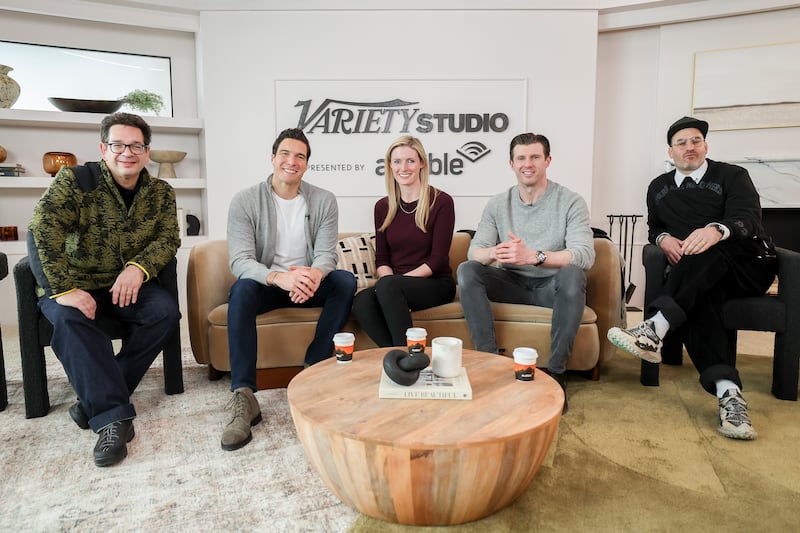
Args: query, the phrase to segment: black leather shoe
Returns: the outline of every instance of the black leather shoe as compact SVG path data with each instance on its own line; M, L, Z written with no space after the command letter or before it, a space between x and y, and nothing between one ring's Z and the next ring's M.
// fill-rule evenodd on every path
M79 428L84 429L89 429L89 420L88 416L83 408L81 403L78 401L69 408L69 414L73 421L77 424Z
M126 443L133 439L135 434L132 419L109 423L99 431L99 437L94 449L94 458L96 466L101 467L110 466L119 462L127 456L127 447Z

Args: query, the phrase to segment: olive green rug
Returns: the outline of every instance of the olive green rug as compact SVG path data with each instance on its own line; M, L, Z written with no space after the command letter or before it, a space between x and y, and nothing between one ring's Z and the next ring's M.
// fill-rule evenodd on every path
M525 493L512 506L480 521L450 528L455 531L476 532L549 531L670 531L797 531L800 505L800 403L777 400L770 393L772 358L742 355L738 364L745 386L744 392L758 437L756 441L733 441L716 433L717 400L700 389L696 371L688 359L682 367L661 366L661 387L647 389L638 383L640 361L620 352L604 369L599 383L572 376L568 384L570 410L562 419L551 466L543 465ZM356 532L434 531L440 528L405 527L386 523L361 515L350 530Z

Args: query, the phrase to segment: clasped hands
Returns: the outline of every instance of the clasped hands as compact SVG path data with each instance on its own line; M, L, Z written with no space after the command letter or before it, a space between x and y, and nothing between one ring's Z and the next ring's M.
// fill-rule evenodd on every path
M281 272L274 277L273 284L288 292L292 302L298 304L304 303L312 297L318 289L323 278L323 272L316 267L290 266L289 272Z
M664 252L670 264L675 264L680 260L683 255L695 255L703 253L719 242L723 238L718 230L712 226L696 229L683 240L678 239L670 235L668 235L661 240L660 247Z
M511 239L500 243L494 247L494 258L502 263L520 265L532 264L536 261L530 259L534 256L534 251L530 250L522 241L519 237L509 231L507 236Z
M138 293L144 281L144 272L134 265L129 265L119 274L109 291L112 295L112 303L121 307L125 307L137 303ZM62 305L76 308L91 320L95 319L97 308L97 303L90 293L81 289L77 289L71 292L64 294L56 298L56 302Z

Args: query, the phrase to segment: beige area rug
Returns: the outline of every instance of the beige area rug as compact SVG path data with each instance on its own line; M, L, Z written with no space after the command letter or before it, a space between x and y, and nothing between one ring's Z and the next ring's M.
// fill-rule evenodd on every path
M132 398L138 414L135 424L136 436L129 446L129 455L121 464L107 468L94 467L92 452L97 437L89 430L80 430L70 419L67 410L75 398L58 360L47 351L51 411L45 418L25 419L16 329L4 325L3 336L10 406L0 414L0 531L153 531L166 532L229 531L346 532L358 514L339 501L309 467L294 429L284 390L257 392L265 421L253 428L253 442L236 452L222 451L219 441L223 425L223 408L230 395L228 378L213 383L206 378L206 367L197 365L184 341L184 394L165 396L160 356Z
M238 452L223 452L219 447L223 406L228 397L228 381L211 382L186 349L184 357L186 393L175 396L163 395L161 368L151 369L134 398L139 414L129 457L118 466L99 470L91 461L95 435L76 428L66 412L74 397L56 359L49 355L51 413L45 418L25 420L17 353L4 326L11 405L0 417L0 531L79 531L270 531L433 532L443 528L418 528L386 523L357 513L340 502L309 467L291 422L284 390L258 392L266 422L255 427L253 442ZM572 376L568 385L570 411L563 419L551 453L526 492L511 506L482 520L448 529L461 532L573 531L684 531L796 531L800 503L800 403L776 400L770 393L772 360L764 357L741 355L739 365L745 384L745 393L759 438L752 442L732 441L716 434L716 400L701 390L689 359L683 367L661 367L661 387L648 389L638 384L639 361L620 352L604 369L599 383Z

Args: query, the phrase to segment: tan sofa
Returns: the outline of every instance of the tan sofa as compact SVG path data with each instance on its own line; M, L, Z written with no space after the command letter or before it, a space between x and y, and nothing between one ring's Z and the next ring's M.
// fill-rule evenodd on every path
M191 345L197 362L209 365L209 378L218 379L223 371L230 371L227 333L227 301L230 288L235 280L229 269L226 240L211 240L194 245L189 257L187 279L188 318ZM624 318L620 257L617 248L607 239L595 238L596 262L587 277L587 305L568 365L569 370L587 371L593 379L599 378L599 365L611 358L616 349L606 340L606 332L611 326L622 325ZM257 318L258 344L257 368L259 389L283 387L302 367L307 346L313 336L320 309L286 308L263 314ZM549 358L551 309L525 305L492 303L500 352L509 356L515 346L533 346L540 353L540 365L544 366ZM453 336L463 339L465 349L473 346L460 304L457 297L455 302L412 313L414 325L424 327L428 332L429 339L438 336ZM465 260L470 238L467 233L455 233L450 252L450 262L454 275L459 264ZM374 344L351 317L344 329L356 333L356 349L374 348Z

